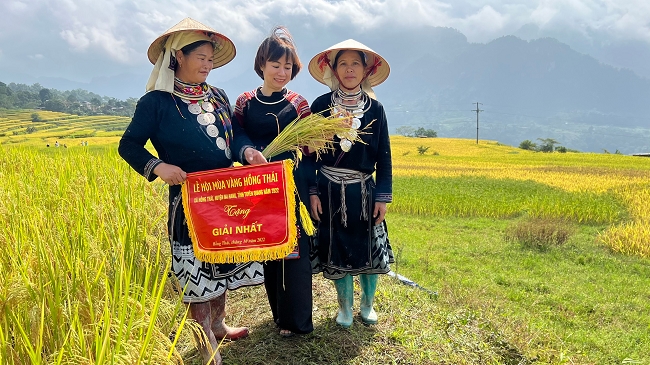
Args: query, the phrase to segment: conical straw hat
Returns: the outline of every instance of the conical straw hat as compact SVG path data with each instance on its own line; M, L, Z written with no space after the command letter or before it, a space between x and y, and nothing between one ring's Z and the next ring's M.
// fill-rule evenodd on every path
M325 69L330 67L325 61L325 54L330 63L333 63L337 53L343 50L356 50L364 52L368 66L372 66L378 61L376 71L367 77L369 84L373 87L380 84L387 79L390 72L389 64L377 53L368 47L361 43L352 39L349 39L332 46L316 55L310 60L308 68L310 73L317 81L327 85L324 80Z
M162 51L168 36L175 33L186 31L200 31L204 32L211 37L215 45L213 64L213 69L224 65L231 61L235 57L236 53L235 45L229 38L213 29L189 17L184 19L166 31L152 42L147 52L149 60L152 64L156 64L158 58Z

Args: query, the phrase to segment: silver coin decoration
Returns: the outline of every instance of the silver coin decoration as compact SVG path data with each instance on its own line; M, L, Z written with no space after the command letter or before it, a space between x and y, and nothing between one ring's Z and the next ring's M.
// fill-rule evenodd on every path
M358 133L356 130L352 129L349 131L348 131L345 138L351 141L353 141L358 137Z
M217 127L213 124L211 124L206 127L206 131L209 136L215 138L213 137L217 137L219 135L219 131Z
M193 114L200 114L202 111L202 109L200 105L196 103L191 103L193 104L188 104L188 110Z
M188 104L188 111L197 116L198 123L206 127L206 131L207 135L213 138L216 138L215 142L218 148L225 151L224 152L227 158L231 160L231 152L225 139L219 136L219 128L214 124L218 118L214 115L215 109L214 105L207 98L202 101L195 102L185 99L181 99Z
M208 124L211 124L215 122L216 120L216 118L214 114L210 113L203 114L204 116L204 118Z
M203 102L201 105L202 109L209 113L213 112L215 110L214 107L211 102Z
M353 118L351 127L354 129L359 129L361 125L361 122L359 118Z
M221 149L221 150L225 150L227 146L225 139L221 137L217 137L216 142L217 147Z
M341 149L345 152L351 151L350 150L352 146L352 142L350 140L346 139L342 139L340 142Z
M206 126L210 124L212 124L212 122L210 122L210 118L207 116L212 114L199 114L197 117L198 122L202 125Z

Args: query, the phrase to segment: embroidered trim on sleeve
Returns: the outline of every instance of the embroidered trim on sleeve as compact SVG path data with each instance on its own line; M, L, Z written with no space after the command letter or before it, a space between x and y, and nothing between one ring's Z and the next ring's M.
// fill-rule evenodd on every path
M151 180L154 168L158 165L163 162L163 161L157 158L151 158L147 163L144 168L143 176L149 180Z
M299 94L289 90L288 89L285 97L293 106L297 113L299 118L303 118L308 116L312 114L310 109L309 104L306 99Z
M377 193L375 197L375 201L380 202L384 202L388 203L392 202L392 194L390 193Z
M245 125L244 124L244 109L249 101L254 97L256 90L244 92L237 98L235 106L234 113L241 126Z

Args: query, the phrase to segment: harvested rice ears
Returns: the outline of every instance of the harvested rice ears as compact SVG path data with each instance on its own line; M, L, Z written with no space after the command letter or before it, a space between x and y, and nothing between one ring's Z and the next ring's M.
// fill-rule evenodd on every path
M301 149L307 147L316 154L317 158L325 151L334 149L333 136L338 134L348 136L351 129L349 122L353 116L343 117L334 116L326 117L322 115L324 111L319 113L314 113L301 119L297 118L288 124L278 135L261 153L268 159L288 151L293 151L296 156L301 156ZM364 143L359 136L366 132L358 131L353 136L352 142L357 142Z

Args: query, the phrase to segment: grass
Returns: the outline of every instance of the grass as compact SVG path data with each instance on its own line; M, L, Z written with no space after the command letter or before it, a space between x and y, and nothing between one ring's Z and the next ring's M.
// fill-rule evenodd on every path
M566 219L582 223L614 223L623 220L627 214L624 205L612 193L580 192L569 192L537 182L481 177L438 177L406 176L394 180L395 202L390 207L395 212L447 217L479 217L510 218L525 215L540 217Z
M333 321L337 306L332 283L319 277L314 278L315 333L286 340L277 335L262 287L241 289L230 293L228 323L252 327L251 338L223 345L226 364L575 364L650 363L646 349L650 347L650 261L644 253L648 246L642 232L647 226L648 173L645 162L622 156L582 155L578 158L544 154L511 154L512 148L484 142L473 148L460 141L434 141L439 155L417 155L415 139L410 147L398 137L395 144L395 202L389 206L389 230L397 263L392 269L440 295L433 296L382 275L376 301L380 324L365 328L357 319L350 331L342 330ZM191 339L190 322L183 324L184 311L167 270L169 255L164 224L166 217L166 188L161 183L148 183L117 157L115 140L92 138L88 147L46 148L40 139L27 136L25 142L0 146L0 246L0 364L200 364ZM507 242L506 231L540 212L568 219L576 230L566 243L541 250ZM411 148L411 154L396 153L400 148ZM357 307L360 289L355 287ZM615 238L621 247L610 245Z
M579 226L577 231L565 245L552 247L542 251L507 243L503 236L513 221L507 220L414 217L396 214L389 218L401 259L394 269L426 287L437 288L440 293L439 305L447 308L466 307L481 314L502 333L509 343L530 358L545 363L614 364L630 358L646 364L650 359L646 350L650 347L650 317L647 302L650 297L650 262L646 259L614 254L606 247L597 243L595 239L602 226Z
M574 229L571 225L563 221L555 219L546 219L534 218L532 219L522 220L511 226L505 231L505 238L507 242L518 243L525 247L534 248L544 250L555 245L564 245L573 233Z

